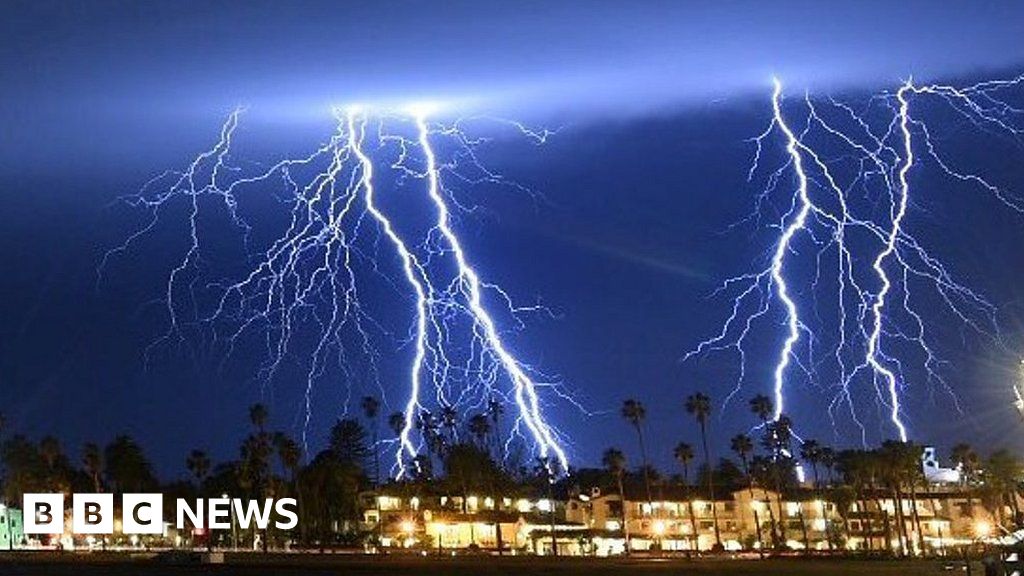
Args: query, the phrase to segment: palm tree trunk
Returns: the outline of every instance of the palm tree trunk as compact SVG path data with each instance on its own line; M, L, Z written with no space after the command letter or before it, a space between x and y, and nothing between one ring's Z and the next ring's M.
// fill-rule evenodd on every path
M885 539L885 550L888 552L892 552L891 534L891 524L888 511L882 508L883 514L883 520Z
M753 489L754 480L750 473L746 456L744 454L742 461L744 472L747 476L748 480L748 490L752 503L757 501ZM756 535L759 548L759 556L763 557L764 543L762 538L762 534L759 516L755 507L753 513L756 531Z
M714 471L710 459L710 451L708 441L705 420L701 419L700 424L703 448L706 466L708 473L708 485L710 502L713 520L716 548L721 549L722 545L718 521L714 487Z
M782 504L783 500L781 476L779 469L779 449L773 449L772 476L774 481L777 498L779 541L779 546L785 546L787 541L786 538L786 518L784 513Z
M381 507L380 480L380 469L379 446L378 442L379 436L379 417L375 418L373 433L373 445L375 473L374 480L374 490L376 503L378 524L377 529L377 547L381 548L383 540L383 520Z
M698 528L693 505L692 494L688 501L688 507L690 518L692 531L691 544L692 551L699 553L699 541Z
M909 538L907 533L906 518L902 507L903 497L902 492L897 481L894 488L895 508L895 517L897 524L897 535L899 540L900 550L900 554L904 557L908 555L909 549Z
M649 477L649 469L646 449L643 436L642 430L638 422L635 426L638 436L639 443L643 465L643 474L648 505L653 511L652 502L652 496Z
M804 514L802 508L802 502L800 505L800 509L798 513L798 517L801 524L801 529L803 538L805 554L809 554L811 550L809 535Z
M623 484L623 475L620 471L617 478L618 488L620 498L621 506L622 528L623 526L625 544L624 547L625 554L629 555L631 551L630 534L627 513L627 507Z
M1010 508L1014 513L1013 522L1010 523L1011 527L1015 530L1017 529L1017 521L1021 515L1020 504L1017 503L1017 490L1012 483L1006 497L1010 497Z
M688 479L688 467L685 460L683 464L684 472L684 486L686 489L687 504L690 520L692 532L691 537L691 552L699 552L699 542L698 529L693 506L693 495L690 491L690 487Z
M786 517L783 508L783 496L777 467L775 471L776 483L776 488L777 492L776 503L778 515L779 545L785 547L787 542L787 528Z
M816 492L819 499L824 530L824 537L826 541L828 550L831 552L833 549L833 544L829 532L829 524L827 515L827 511L825 499L823 495L822 487L820 482L817 464L816 462L812 462L812 466Z
M910 499L913 521L917 535L917 543L920 555L924 555L926 552L924 536L922 531L920 517L917 508L917 498L915 482L912 481L910 485Z
M873 550L873 524L871 520L871 513L868 508L868 499L864 498L862 490L858 490L857 497L860 503L860 507L864 514L864 522L862 522L862 529L866 535L865 541L867 550L869 551Z
M779 548L779 539L777 521L772 506L771 500L766 490L762 488L764 500L764 503L769 515L770 527L771 530L772 548Z

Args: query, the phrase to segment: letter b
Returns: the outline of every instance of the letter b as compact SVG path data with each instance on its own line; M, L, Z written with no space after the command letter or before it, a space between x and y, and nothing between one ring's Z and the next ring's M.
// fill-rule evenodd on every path
M24 534L62 534L64 530L64 494L36 494L26 493L23 498L24 522Z
M77 534L113 534L113 522L114 506L112 494L74 494L73 499L73 531Z

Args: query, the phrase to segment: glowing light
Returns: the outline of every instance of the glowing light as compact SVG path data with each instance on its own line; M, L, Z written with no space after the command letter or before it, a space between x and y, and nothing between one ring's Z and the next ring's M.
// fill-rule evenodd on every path
M975 521L974 528L974 533L977 538L986 538L991 535L992 529L992 525L987 521L983 520Z
M424 101L422 102L416 102L406 105L403 110L404 113L414 118L421 119L436 115L443 107L441 103L437 102Z

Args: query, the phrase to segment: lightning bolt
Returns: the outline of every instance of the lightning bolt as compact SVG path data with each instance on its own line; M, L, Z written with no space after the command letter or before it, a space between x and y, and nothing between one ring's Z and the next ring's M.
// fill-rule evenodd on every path
M804 169L802 157L799 151L799 140L792 130L786 123L781 110L782 85L779 80L775 79L772 99L773 121L782 131L786 139L786 151L791 157L793 169L797 176L797 200L789 224L783 227L783 231L771 260L771 278L778 298L785 307L788 332L782 346L774 372L774 414L773 419L777 421L781 417L784 407L784 377L795 346L799 339L802 326L796 304L790 296L788 286L783 273L785 257L790 251L794 236L800 231L806 228L807 220L813 206L808 193L808 179Z
M471 315L477 328L481 345L493 353L514 384L514 395L520 418L526 426L539 448L539 456L547 463L549 456L554 456L564 472L568 472L568 461L565 453L556 440L552 431L543 419L535 384L520 363L506 348L491 317L482 303L482 284L476 271L469 264L460 242L451 227L449 219L449 210L440 191L440 181L435 153L430 142L428 126L424 114L416 114L415 121L418 131L418 141L426 158L426 173L428 193L437 211L436 230L440 231L453 254L457 265L457 284L466 297ZM494 288L507 300L507 295L498 288Z
M270 384L287 358L304 357L307 364L301 425L304 446L313 411L313 390L335 367L350 379L361 370L351 362L358 358L386 400L388 394L379 377L380 340L411 346L401 429L391 442L396 446L393 473L401 479L429 444L424 424L440 413L477 410L498 398L517 407L505 456L516 440L528 443L555 473L568 473L568 459L555 428L546 420L539 388L548 387L558 398L575 404L556 381L537 381L538 370L518 359L505 341L487 294L493 294L519 329L521 313L543 310L540 306L515 307L506 291L481 279L454 227L452 208L469 211L443 183L442 174L454 175L459 183L470 185L486 182L524 189L484 166L476 150L486 139L469 137L461 120L449 126L428 123L427 108L417 106L398 114L388 110L375 115L363 106L335 110L337 132L307 157L284 160L249 175L231 161L231 145L242 111L231 113L215 147L197 156L182 173L169 172L148 183L139 193L121 198L122 203L147 215L142 224L102 258L97 271L100 282L107 267L150 235L174 222L170 214L186 206L188 247L169 272L161 300L168 314L168 331L147 348L147 358L164 344L215 343L223 346L225 359L255 337L264 343L267 361L259 368L259 381ZM393 154L386 166L398 174L396 191L410 182L423 182L424 195L436 218L427 230L417 231L415 222L398 222L379 203L377 156ZM382 280L412 303L413 317L408 337L395 340L390 330L369 314L361 299L359 286L367 282L364 272ZM233 280L213 279L215 245L202 241L225 213L231 226L240 232L252 267ZM242 194L254 196L271 188L287 213L287 224L277 238L254 250L262 225L246 208ZM530 130L518 122L498 120L540 145L555 132ZM433 139L445 138L455 151L452 162L439 162ZM380 238L391 250L401 272L393 279L389 259L380 253ZM403 134L403 126L411 123L415 136Z
M927 122L912 115L913 98L936 97L982 134L1002 136L1019 146L1024 112L999 95L1022 84L1024 76L1005 81L988 81L960 89L946 85L917 85L909 80L894 92L872 96L860 109L828 97L823 103L805 95L803 118L796 124L783 108L783 86L776 78L771 100L772 118L767 128L752 140L756 149L747 180L753 180L766 160L771 134L779 133L784 144L784 161L767 175L766 183L756 197L754 212L740 223L761 223L780 194L788 207L772 228L779 231L764 269L727 279L711 296L730 294L729 313L720 330L685 354L684 361L727 350L738 354L738 377L726 403L745 386L748 359L747 340L780 307L784 332L771 370L775 421L784 413L794 363L814 387L834 390L828 411L836 426L835 408L845 403L866 444L865 428L857 409L858 385L866 375L877 401L901 441L909 439L902 396L908 385L909 344L921 354L924 380L945 390L960 410L956 394L943 377L944 362L931 342L928 327L944 309L928 305L927 298L937 296L948 314L966 328L1007 351L999 326L997 306L957 279L946 264L913 235L907 224L911 213L911 172L924 170L921 155L951 181L981 189L1012 211L1021 212L1024 204L1018 196L981 175L959 169L941 154ZM796 286L790 267L813 267L813 278ZM836 295L827 311L835 324L821 324L822 295ZM802 254L797 242L804 237L817 247L814 254ZM822 383L822 370L833 369L832 384ZM786 176L791 174L796 185L786 194Z
M884 268L885 261L897 250L896 244L901 232L901 224L906 214L909 195L909 187L907 175L913 164L914 158L909 127L908 111L909 105L906 99L905 93L909 85L905 85L896 93L899 104L900 131L904 146L904 160L899 172L899 193L889 232L884 247L874 260L873 267L882 283L872 306L873 323L867 346L867 361L875 371L885 380L889 394L890 416L892 422L896 427L901 441L907 442L907 430L900 417L900 404L898 391L897 376L894 372L884 365L879 353L879 343L881 336L883 317L883 310L886 304L886 297L893 286Z

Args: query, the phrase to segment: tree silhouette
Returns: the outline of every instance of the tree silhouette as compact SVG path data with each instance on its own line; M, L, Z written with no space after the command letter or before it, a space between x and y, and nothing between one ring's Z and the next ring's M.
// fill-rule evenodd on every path
M711 459L707 429L708 418L711 412L711 402L709 397L702 393L696 393L687 397L684 407L687 413L692 414L698 423L701 433L705 465L711 472ZM708 473L708 488L713 519L716 549L723 549L717 514L717 507L715 501L714 474Z
M602 459L602 463L605 468L612 476L616 481L621 507L621 518L625 541L625 552L628 556L631 551L630 535L627 512L627 507L623 481L627 463L625 455L619 450L615 448L608 448L603 454Z
M642 468L648 505L650 507L652 500L647 453L644 441L643 428L643 424L646 418L646 410L644 406L640 401L633 399L628 399L623 402L621 410L621 414L634 428L637 434L642 461Z

